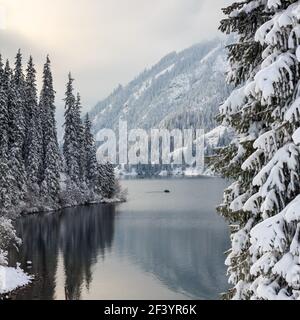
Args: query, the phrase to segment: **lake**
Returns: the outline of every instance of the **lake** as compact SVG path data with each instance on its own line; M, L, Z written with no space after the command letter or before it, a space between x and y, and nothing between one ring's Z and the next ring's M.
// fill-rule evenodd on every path
M99 205L67 209L56 213L30 216L19 219L15 223L18 235L24 240L18 253L13 248L10 253L10 258L13 264L19 261L25 270L36 275L36 281L28 288L17 293L16 299L158 299L166 300L187 299L219 299L221 293L228 289L224 252L230 247L228 228L225 222L216 212L215 207L221 202L223 190L226 186L226 181L215 178L167 179L123 180L122 184L124 188L128 188L128 202L116 205ZM167 188L171 193L163 193Z

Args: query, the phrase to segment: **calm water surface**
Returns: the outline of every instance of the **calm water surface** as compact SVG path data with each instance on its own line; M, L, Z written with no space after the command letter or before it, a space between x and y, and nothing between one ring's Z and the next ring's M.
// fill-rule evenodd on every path
M219 299L219 294L228 288L224 260L224 253L229 247L229 239L227 227L223 220L216 214L215 207L221 200L221 194L227 183L220 179L200 178L192 179L128 180L121 183L129 190L128 202L120 205L101 205L68 209L54 214L25 217L16 222L17 233L23 240L23 245L17 254L13 249L10 253L11 261L19 261L26 271L38 275L37 279L30 288L18 294L16 299ZM26 267L26 261L32 261L32 267ZM162 192L166 189L170 189L170 195Z

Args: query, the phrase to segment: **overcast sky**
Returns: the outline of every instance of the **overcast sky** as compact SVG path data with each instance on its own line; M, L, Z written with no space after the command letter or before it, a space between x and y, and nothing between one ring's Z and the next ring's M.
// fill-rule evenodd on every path
M219 20L222 16L221 8L232 1L225 0L73 0L0 0L0 51L4 57L13 58L18 48L22 49L26 61L31 52L40 71L48 52L52 61L57 97L56 104L61 111L63 105L62 100L68 71L72 71L73 76L76 80L75 86L81 93L85 109L91 108L101 99L105 97L120 83L124 85L128 82L145 68L154 64L166 54L175 50L181 50L203 40L212 38L219 34L217 30Z

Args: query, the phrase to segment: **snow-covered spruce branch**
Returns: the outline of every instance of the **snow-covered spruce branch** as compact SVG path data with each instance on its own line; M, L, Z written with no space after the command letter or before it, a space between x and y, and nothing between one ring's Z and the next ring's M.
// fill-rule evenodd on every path
M231 299L300 299L300 245L299 233L300 223L299 219L300 205L299 197L300 191L300 128L299 92L300 74L300 2L291 0L249 0L244 2L238 2L223 10L228 17L221 22L221 28L223 32L236 34L235 43L229 47L228 58L231 68L227 79L238 87L220 108L220 118L223 124L234 129L237 137L234 148L230 147L222 151L224 160L216 164L217 169L236 181L225 191L223 204L219 208L220 213L227 218L230 223L236 225L232 230L232 246L226 262L232 288L224 298Z

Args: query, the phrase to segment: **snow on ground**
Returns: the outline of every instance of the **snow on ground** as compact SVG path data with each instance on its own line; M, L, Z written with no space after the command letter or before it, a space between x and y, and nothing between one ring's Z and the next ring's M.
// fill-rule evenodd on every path
M16 268L0 266L0 294L5 294L15 290L16 289L27 285L31 283L33 277L28 275L18 266Z

